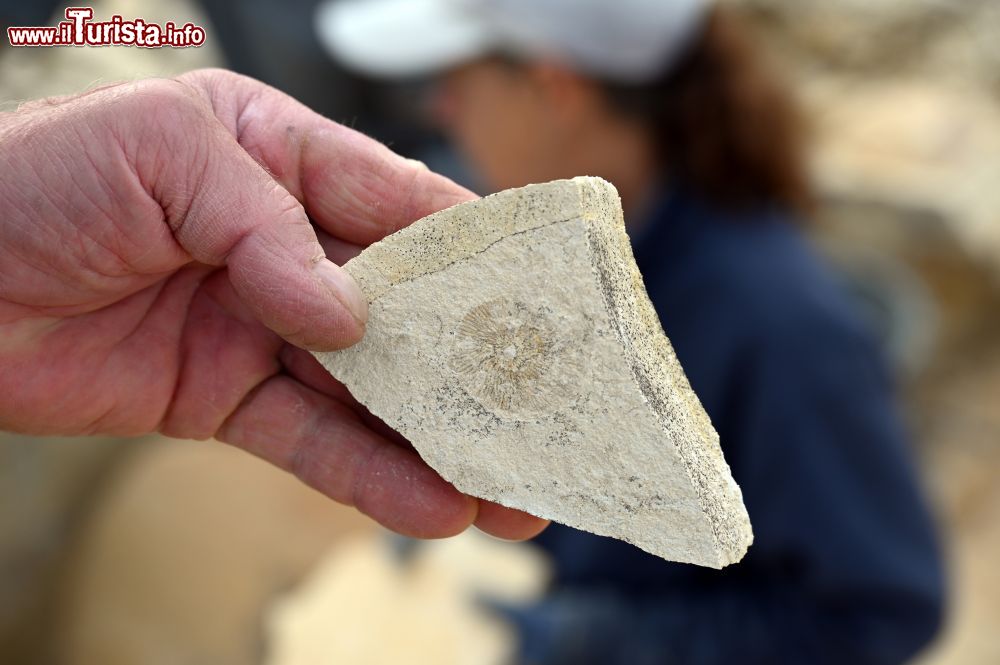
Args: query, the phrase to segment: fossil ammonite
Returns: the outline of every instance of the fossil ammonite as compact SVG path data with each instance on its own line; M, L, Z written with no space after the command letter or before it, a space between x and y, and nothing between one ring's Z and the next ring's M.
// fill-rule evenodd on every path
M566 404L572 397L579 363L565 341L567 332L558 335L555 324L542 308L532 308L520 301L501 298L485 302L471 309L460 321L454 336L455 340L449 368L462 376L465 389L485 407L513 415L522 414L527 415L551 412Z

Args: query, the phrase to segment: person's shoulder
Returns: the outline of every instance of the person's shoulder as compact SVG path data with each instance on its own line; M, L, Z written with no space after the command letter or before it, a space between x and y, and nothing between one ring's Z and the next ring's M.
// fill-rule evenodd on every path
M692 243L689 260L692 281L700 284L701 295L729 314L730 324L744 331L744 335L765 336L770 340L797 341L810 340L814 342L836 336L865 337L868 332L842 281L812 246L802 229L802 224L792 216L780 210L764 210L747 213L715 212L702 220L696 242Z

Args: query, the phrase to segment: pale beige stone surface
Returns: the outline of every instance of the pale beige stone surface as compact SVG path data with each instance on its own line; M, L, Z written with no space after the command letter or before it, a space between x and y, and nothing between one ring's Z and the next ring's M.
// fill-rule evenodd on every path
M687 381L646 294L624 228L620 200L611 184L596 178L580 178L508 191L434 214L368 248L346 265L371 302L366 338L351 349L316 356L369 409L409 439L429 465L464 492L595 533L622 539L667 559L720 568L741 559L752 539L748 516L718 444L718 436Z
M141 442L113 476L106 478L92 511L83 523L61 579L57 614L48 618L53 654L50 659L6 659L0 654L1 663L57 663L61 665L169 665L186 664L243 665L262 662L261 652L266 646L262 632L263 613L268 604L298 584L336 542L375 536L380 532L358 512L334 502L283 471L236 448L215 442L177 441L154 437Z
M517 637L512 626L495 613L483 608L483 597L514 605L535 603L544 590L550 572L542 553L529 545L500 542L472 529L454 538L419 542L402 551L389 538L366 536L337 541L302 583L271 604L264 614L267 649L264 665L308 665L327 664L380 665L403 663L410 665L505 665L513 662Z

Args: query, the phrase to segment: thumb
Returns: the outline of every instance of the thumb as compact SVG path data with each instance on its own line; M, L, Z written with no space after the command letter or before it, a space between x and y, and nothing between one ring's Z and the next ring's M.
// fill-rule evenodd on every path
M359 287L345 270L327 259L305 212L296 199L256 163L218 121L207 102L183 84L162 82L171 97L166 122L157 123L166 143L166 149L133 153L150 155L137 171L150 193L160 204L177 241L196 261L212 265L226 265L233 288L259 320L294 345L315 350L337 350L357 342L363 336L368 304Z
M260 202L275 211L266 223L249 228L234 244L226 259L230 280L237 292L261 321L288 341L298 346L314 350L336 350L352 345L363 337L369 304L357 284L344 269L327 259L301 206L279 187L274 187L267 198L261 197ZM283 208L292 208L283 217L278 212Z

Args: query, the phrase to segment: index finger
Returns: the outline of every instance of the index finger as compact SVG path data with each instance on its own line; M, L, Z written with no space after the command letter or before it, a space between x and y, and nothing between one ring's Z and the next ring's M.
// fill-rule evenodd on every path
M178 77L204 95L211 103L217 117L244 149L302 204L313 221L333 236L353 243L367 245L433 212L476 198L475 194L440 175L432 172L419 162L401 157L374 139L323 117L287 95L258 81L224 70L200 70Z

